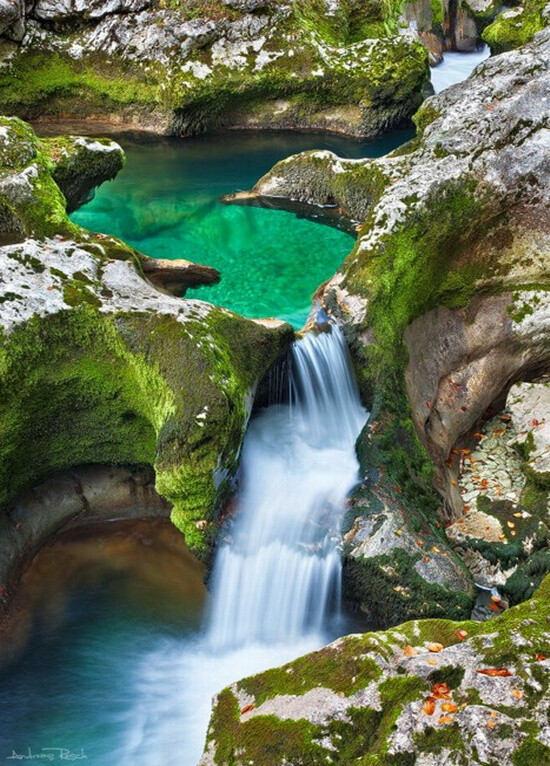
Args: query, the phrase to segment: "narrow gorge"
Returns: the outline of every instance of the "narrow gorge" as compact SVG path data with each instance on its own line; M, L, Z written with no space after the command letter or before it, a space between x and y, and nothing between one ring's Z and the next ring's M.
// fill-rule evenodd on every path
M490 0L383 2L359 0L0 0L0 423L0 757L9 760L82 760L98 766L283 766L476 766L550 764L550 426L550 313L548 304L550 225L550 9L538 0L503 8Z

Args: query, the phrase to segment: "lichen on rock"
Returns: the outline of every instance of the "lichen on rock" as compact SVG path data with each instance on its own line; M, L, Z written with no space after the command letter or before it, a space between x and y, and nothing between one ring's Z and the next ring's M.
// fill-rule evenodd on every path
M273 763L314 764L382 764L386 766L409 764L464 766L505 763L521 766L550 760L550 742L548 725L550 632L547 618L550 581L548 577L532 600L514 608L489 623L416 620L384 632L348 636L284 666L239 681L216 695L202 766L231 763L269 766Z

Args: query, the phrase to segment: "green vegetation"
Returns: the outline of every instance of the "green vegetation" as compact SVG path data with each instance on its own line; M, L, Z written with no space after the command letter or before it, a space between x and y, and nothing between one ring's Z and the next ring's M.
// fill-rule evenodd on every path
M486 711L487 721L495 720L494 736L500 740L520 734L510 763L525 766L533 759L546 764L550 749L536 739L543 722L536 717L548 692L549 680L539 661L550 653L550 633L548 632L547 601L550 595L550 576L545 581L532 600L510 610L488 623L417 620L380 633L350 636L277 669L237 682L237 689L227 689L218 694L206 743L217 764L254 764L254 766L266 766L274 761L260 749L264 740L281 749L271 752L300 766L323 763L346 765L353 762L362 766L401 766L416 763L417 753L437 756L449 749L463 758L464 766L471 762L475 744L465 729L457 724L462 714L462 707L450 714L448 722L440 723L438 715L431 719L421 709L434 684L448 684L452 701L463 707L466 714L471 704ZM282 720L271 712L268 716L258 710L265 701L272 700L283 709L283 701L277 699L285 694L300 696L312 689L326 689L327 711L331 709L331 693L345 700L364 687L371 690L365 698L359 695L346 710L346 718L327 715L327 722L313 724L305 717ZM407 709L407 716L426 719L412 736L412 745L400 752L388 752L400 715ZM407 644L421 651L424 645L435 642L446 648L463 642L458 632L463 631L465 651L446 655L452 661L441 664L425 677L425 664L428 660L436 665L445 655L425 653L410 660L405 650ZM480 677L469 672L473 660L473 669L510 668L510 679L487 679L496 691L490 692L488 687L482 696L490 695L491 702L483 702L476 683ZM241 716L236 692L243 692L252 697L253 714L245 719ZM498 722L501 713L508 722Z
M493 23L484 30L482 37L490 46L492 53L499 53L520 47L530 41L536 33L548 25L549 19L544 17L544 10L547 5L546 0L525 0L522 5L505 11L499 14Z
M14 247L6 257L21 264L21 274L41 275L51 308L45 311L35 288L22 283L20 291L6 290L0 301L25 305L35 299L40 310L3 333L0 354L0 508L8 509L13 497L56 471L83 464L154 465L158 492L173 503L173 521L186 535L189 547L204 554L213 530L196 522L212 519L217 505L227 490L227 478L235 468L247 415L247 398L255 383L282 352L292 337L290 327L272 331L244 318L214 308L202 316L190 310L182 319L174 307L152 313L141 308L118 310L114 305L107 310L103 300L114 296L101 279L107 263L120 258L139 265L139 257L133 250L113 238L88 233L68 221L64 197L52 176L73 157L71 139L39 141L30 128L16 118L3 118L7 163L0 168L2 174L32 169L20 198L18 181L9 189L24 227L24 234L42 240L55 235L62 252L56 254L56 267L50 262L51 242L29 255L24 246ZM90 254L88 268L70 269L69 261L79 247ZM68 180L91 171L77 162ZM65 258L67 272L57 266Z

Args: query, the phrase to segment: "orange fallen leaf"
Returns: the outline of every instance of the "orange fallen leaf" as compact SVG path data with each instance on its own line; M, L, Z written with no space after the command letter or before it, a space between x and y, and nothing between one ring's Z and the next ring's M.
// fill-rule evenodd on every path
M248 704L241 709L240 714L242 715L252 710L255 706L252 704Z
M430 690L430 694L437 699L444 699L446 700L451 699L451 691L447 683L443 682L439 682L434 684Z
M517 518L522 518L523 516L523 514L518 512L519 513L514 513L513 516Z
M447 716L441 715L438 721L438 724L443 724L452 723L454 720L454 718Z
M420 540L417 540L417 545L421 547L424 545L424 541Z
M459 707L455 704L451 702L446 702L441 705L443 711L447 713L452 713L457 711Z
M496 718L498 717L498 713L495 711L491 711L490 716L492 718Z
M537 661L543 661L547 659L547 656L541 653L537 653L535 656Z
M508 677L513 675L508 669L504 668L488 668L486 669L480 669L475 671L479 674L483 674L492 677Z
M459 639L463 640L468 636L468 632L466 630L460 629L458 630L457 631L457 635Z
M507 524L508 527L512 529L515 527L515 523L510 521L508 521Z
M433 546L432 549L433 552L439 553L440 551L440 550L437 546Z
M403 531L401 529L397 529L399 530L396 530L396 534L401 535L403 534Z
M430 562L430 558L428 557L424 557L424 560L423 558L424 563L428 563Z
M492 603L488 605L490 610L499 612L500 611L500 607L497 605Z
M523 693L521 690L515 689L511 692L515 699L519 700L523 697Z
M441 643L433 642L434 643L429 643L427 646L428 651L433 652L440 652L444 647Z
M427 698L423 707L422 708L422 712L423 712L427 715L432 715L434 714L436 705L435 704L435 700L431 699L432 698Z
M488 721L486 724L487 727L494 728L496 724L495 725L495 721Z
M412 657L417 655L418 651L413 647L409 645L406 645L403 650L404 654L408 657Z
M501 603L501 599L500 597L495 595L491 595L491 601L495 602L496 603Z
M429 659L428 661L427 659L427 664L431 665L432 666L436 666L438 665L438 661L437 660Z
M504 535L499 535L499 540L504 540L506 539Z

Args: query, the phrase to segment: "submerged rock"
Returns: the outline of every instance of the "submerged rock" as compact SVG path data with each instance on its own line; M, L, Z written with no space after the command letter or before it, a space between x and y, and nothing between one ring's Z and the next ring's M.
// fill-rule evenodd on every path
M550 762L549 696L550 634L547 617L550 581L548 577L532 601L514 608L490 623L454 622L443 620L414 621L382 633L348 636L284 666L239 681L216 695L202 766L221 764L269 766L274 763L291 763L297 766L320 763L443 766L480 766L484 764L529 764Z

